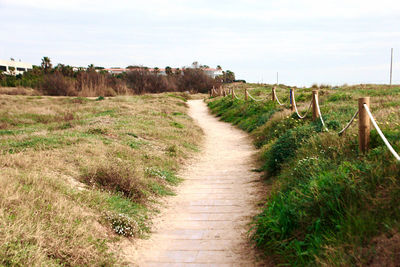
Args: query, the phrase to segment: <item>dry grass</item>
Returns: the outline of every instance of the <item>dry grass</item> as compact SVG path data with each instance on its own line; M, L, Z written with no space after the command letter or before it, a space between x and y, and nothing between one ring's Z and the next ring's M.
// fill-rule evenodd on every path
M116 242L120 237L116 232L127 236L140 236L147 232L152 203L157 197L173 193L171 186L180 180L174 175L182 162L197 150L201 137L201 131L186 114L187 108L181 94L161 94L110 98L100 101L85 98L0 95L0 211L0 265L65 265L69 266L84 265L118 265L123 263L118 254Z
M31 88L19 87L1 87L0 85L0 95L4 94L5 95L31 95L29 96L36 95L40 95L40 92L37 91Z

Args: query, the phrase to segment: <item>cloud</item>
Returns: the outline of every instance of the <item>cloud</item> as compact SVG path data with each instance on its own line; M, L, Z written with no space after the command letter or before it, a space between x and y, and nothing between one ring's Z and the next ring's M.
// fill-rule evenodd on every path
M94 1L0 0L0 14L4 20L0 26L2 47L0 51L0 58L17 57L38 64L43 55L49 56L56 62L85 66L91 63L107 66L125 66L131 64L140 64L152 66L184 66L196 60L211 66L221 65L236 72L237 76L252 81L259 81L262 76L264 81L274 82L276 71L280 71L283 82L305 84L316 82L353 82L368 79L383 81L388 74L382 69L372 67L387 65L390 46L400 51L400 19L398 15L400 7L395 1L383 0L378 2L369 0L335 1L330 0L324 1L309 0L297 1L286 0L276 1L207 1L193 1L175 0L167 1L149 0L145 1L101 0Z

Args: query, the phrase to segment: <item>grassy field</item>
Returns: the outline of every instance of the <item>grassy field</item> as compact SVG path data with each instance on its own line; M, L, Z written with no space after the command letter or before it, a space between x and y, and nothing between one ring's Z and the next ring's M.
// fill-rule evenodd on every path
M121 238L140 237L145 235L149 228L149 218L154 212L158 197L173 194L173 186L181 180L175 174L189 156L198 151L202 133L187 114L186 94L159 94L153 95L90 99L86 98L0 95L0 265L49 266L57 265L70 266L100 266L123 265L123 260L118 253L118 242Z
M336 133L343 128L358 108L357 98L371 96L370 108L379 125L396 151L400 152L400 87L369 85L328 87L320 88L320 102L321 112L330 132L322 131L321 121L312 121L310 113L304 120L298 119L297 115L291 112L288 104L283 107L271 102L271 86L250 85L246 84L235 90L239 98L243 99L244 87L251 88L250 93L257 99L262 99L266 101L246 101L220 97L209 99L209 106L213 112L226 121L236 124L241 128L251 133L255 144L260 150L260 156L267 183L271 183L272 191L266 199L265 210L254 219L252 238L257 246L269 255L273 255L277 263L288 264L293 266L316 265L341 266L354 265L394 266L400 262L400 208L400 166L380 139L375 130L371 131L370 151L364 155L358 149L358 126L357 119L344 135L340 136ZM296 88L296 99L301 115L306 110L311 99L312 88ZM281 102L288 103L289 91L287 86L280 86L276 92Z

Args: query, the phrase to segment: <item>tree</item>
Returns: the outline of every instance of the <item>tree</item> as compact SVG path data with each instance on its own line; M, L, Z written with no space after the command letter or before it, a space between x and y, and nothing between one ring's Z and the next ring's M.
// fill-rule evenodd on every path
M235 81L235 76L234 72L233 72L229 70L228 69L225 73L224 71L224 82L227 83L231 83Z
M176 76L180 76L182 73L182 71L178 68L176 68L174 73Z
M222 70L222 67L219 65L217 65L216 69L217 67L217 70Z
M42 60L41 67L46 73L50 71L52 67L52 65L51 61L49 57L43 57Z
M160 71L158 67L155 67L153 70L155 74L158 74Z
M165 67L165 72L167 76L171 76L173 74L172 69L170 66L166 66L168 67Z
M195 60L192 64L193 69L194 68L198 68L199 67L199 63L196 61Z
M55 68L56 71L61 73L65 76L68 77L72 77L74 76L74 72L72 67L68 65L60 64L58 64Z
M15 67L10 67L12 66L8 67L10 75L15 75Z

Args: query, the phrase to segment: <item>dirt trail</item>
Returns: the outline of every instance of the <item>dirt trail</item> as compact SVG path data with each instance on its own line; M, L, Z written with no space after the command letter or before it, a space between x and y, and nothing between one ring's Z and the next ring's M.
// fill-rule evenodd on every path
M177 189L177 195L168 199L167 207L154 222L153 232L149 240L140 240L132 247L123 251L128 260L142 266L262 266L256 263L256 256L248 241L247 234L251 217L257 213L256 203L260 198L263 188L259 174L251 171L254 167L254 157L255 151L247 134L209 114L208 109L202 100L193 100L188 102L190 107L190 116L195 119L205 132L205 140L201 155L179 175L185 178L185 182Z

